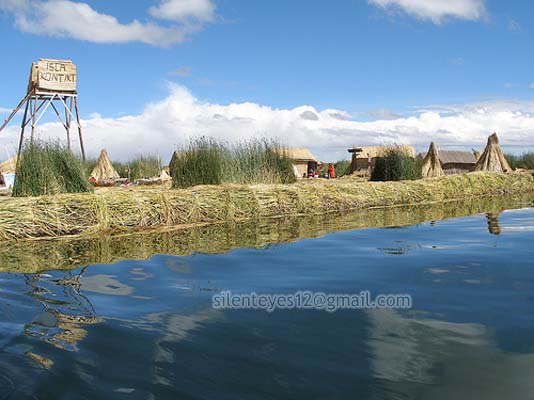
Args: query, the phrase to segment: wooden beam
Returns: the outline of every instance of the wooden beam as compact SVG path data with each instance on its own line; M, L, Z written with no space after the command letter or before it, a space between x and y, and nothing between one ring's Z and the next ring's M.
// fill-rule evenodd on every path
M83 162L85 163L86 159L85 151L83 141L81 123L80 125L79 109L77 100L77 96L73 98L74 101L76 117L78 128L80 145L81 149Z
M43 101L37 110L38 113L41 108L42 108L42 105L46 103L47 105L46 106L39 117L37 119L35 122L35 124L36 126L44 115L49 106L51 105L54 99L55 98L50 98L47 103L46 100Z
M34 142L35 126L36 128L35 121L35 116L37 108L38 98L36 97L31 97L30 100L30 107L32 107L33 106L31 118L32 123L31 124L31 139L30 139L32 143Z
M66 124L65 129L66 127L67 142L67 146L70 151L71 149L71 142L70 135L71 121L70 116L67 109L66 111L65 109L65 114ZM72 97L68 98L69 97L65 96L65 103L67 103L69 107L69 111L73 110L72 109ZM69 101L70 99L70 103L69 105Z
M22 107L27 100L31 97L32 93L33 92L30 92L24 97L13 111L9 116L4 122L0 128L0 132L7 126L12 119L18 112Z
M52 107L54 111L58 117L60 121L65 128L67 128L67 126L63 121L61 116L59 112L53 103L52 102Z
M26 105L24 114L23 119L21 125L21 130L19 144L17 156L16 167L16 171L18 170L21 158L22 148L23 147L24 133L26 125L26 120L28 112L29 106L29 102L26 102Z
M78 125L78 128L81 129L81 127L79 124L79 118L77 108L77 96L72 96L72 97L74 100L76 111L76 116L74 116L72 112L69 109L67 105L63 99L59 96L58 96L60 100L63 104L65 108L66 111L70 114L73 119L75 119Z
M46 103L47 102L42 102L37 109L37 111L38 113L41 109ZM30 118L25 122L25 126L27 126L31 120L31 118Z

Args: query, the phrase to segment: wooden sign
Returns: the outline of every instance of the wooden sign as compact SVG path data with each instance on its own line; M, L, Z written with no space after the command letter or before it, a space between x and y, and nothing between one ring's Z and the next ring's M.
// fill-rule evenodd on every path
M30 91L34 89L40 91L62 93L75 93L77 90L77 69L75 64L67 60L40 59L37 63L33 63L31 68L29 90Z

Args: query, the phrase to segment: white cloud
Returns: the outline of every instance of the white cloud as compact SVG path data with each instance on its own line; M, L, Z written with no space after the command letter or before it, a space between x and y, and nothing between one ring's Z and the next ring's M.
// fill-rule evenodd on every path
M186 145L190 138L204 135L231 142L253 137L278 139L288 146L308 147L325 161L348 157L347 148L352 145L411 144L425 150L431 140L445 148L452 145L460 147L482 149L490 133L498 131L503 146L523 146L534 141L534 102L498 101L447 106L434 106L418 111L414 116L370 121L355 121L345 111L328 109L322 111L306 105L290 109L278 109L253 103L221 104L205 102L196 98L183 86L172 84L167 98L147 105L141 114L109 119L96 113L83 120L84 134L87 149L91 156L97 156L101 148L107 148L112 158L126 159L140 152L159 154L167 162L176 146ZM15 149L18 136L17 124L13 123L0 137L0 148ZM58 122L39 125L37 132L44 137L64 137L64 130Z
M207 3L211 4L211 0L190 0L174 1L174 3L188 3L189 7L183 7L181 11L181 18L176 20L183 22L170 26L166 26L153 22L142 22L135 20L128 23L121 23L116 17L98 12L86 3L67 0L0 0L0 11L11 13L15 16L15 24L22 32L58 37L64 37L98 43L114 43L137 42L160 46L167 46L184 41L188 35L202 29L202 22L208 22L207 16L194 8L195 4L205 7ZM164 18L166 14L162 11L159 18ZM167 1L159 6L173 2ZM151 13L158 17L157 13L153 13L151 8Z
M0 107L0 114L9 113L13 111L12 109L11 109Z
M436 24L440 24L446 20L454 18L474 21L479 20L485 17L487 13L485 7L484 0L368 0L370 4L380 7L388 11L402 11L408 14L424 20L430 20Z
M389 120L397 119L402 117L403 116L397 113L392 110L384 108L381 108L377 109L373 109L366 112L363 114L373 119L378 120L378 119Z
M534 82L532 82L529 87L530 89L534 89Z
M178 21L184 21L192 19L195 19L199 21L210 21L214 20L215 6L210 0L160 0L158 5L150 8L149 11L150 15L162 19Z

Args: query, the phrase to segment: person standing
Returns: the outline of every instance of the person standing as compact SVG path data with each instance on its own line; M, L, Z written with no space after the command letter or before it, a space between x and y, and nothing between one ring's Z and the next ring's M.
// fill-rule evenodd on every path
M335 174L335 168L333 164L331 163L329 163L328 168L328 178L330 179L334 179L336 177Z

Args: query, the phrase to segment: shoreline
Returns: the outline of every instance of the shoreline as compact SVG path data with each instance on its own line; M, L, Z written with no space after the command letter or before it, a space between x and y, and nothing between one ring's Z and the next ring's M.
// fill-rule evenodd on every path
M222 223L236 223L249 221L344 212L394 206L412 206L475 198L528 193L534 193L534 172L516 172L511 174L474 173L400 182L366 182L354 177L345 177L333 180L309 180L287 185L238 185L200 186L189 189L148 188L140 189L119 188L88 194L68 194L30 198L5 198L0 200L0 240L12 242L28 239L49 239L65 237L85 237L191 227Z
M186 256L197 253L208 254L225 253L238 248L253 248L258 249L276 243L289 243L303 239L316 238L332 233L358 229L378 228L407 226L432 221L439 221L486 213L486 221L480 222L486 227L490 220L497 221L499 215L503 210L534 206L534 198L529 194L520 196L505 196L456 201L449 201L438 204L428 204L413 206L398 206L363 210L350 212L250 221L238 223L231 222L182 228L170 228L161 230L88 237L65 237L43 240L28 240L0 243L0 272L37 273L42 271L72 269L95 264L112 264L126 260L145 260L155 255L161 254L179 256Z

